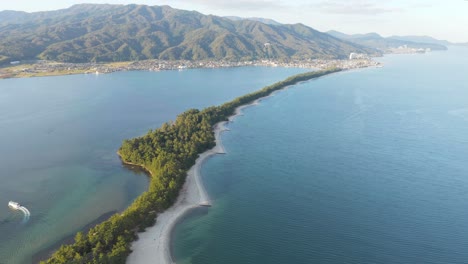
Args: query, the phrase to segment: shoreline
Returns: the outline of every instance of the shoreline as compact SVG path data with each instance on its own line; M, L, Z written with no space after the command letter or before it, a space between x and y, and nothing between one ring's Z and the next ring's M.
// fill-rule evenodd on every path
M175 263L171 246L171 240L174 229L178 222L195 208L211 206L211 202L203 184L200 170L205 161L212 156L219 154L225 154L226 152L221 139L221 133L225 131L230 131L224 126L238 117L243 115L242 110L251 106L258 105L260 101L273 95L270 95L257 99L250 103L237 107L232 115L228 117L228 121L223 121L216 123L213 127L213 131L215 135L215 141L216 145L211 149L201 153L187 173L186 180L174 205L162 213L157 216L155 225L146 229L144 232L138 233L138 240L133 242L131 248L132 252L128 257L126 263L131 264L158 263L161 264L173 264ZM135 164L129 164L133 165L139 166Z
M323 70L331 67L335 67L349 69L364 68L381 65L371 58L367 59L346 60L342 59L319 59L293 60L289 62L283 62L276 60L233 61L222 61L212 60L190 61L183 60L169 61L157 60L131 61L100 63L70 63L50 61L42 61L32 62L16 65L0 66L0 79L24 78L39 77L75 75L80 74L98 75L116 72L133 71L157 71L196 69L232 68L241 67L276 67L299 68Z
M50 246L43 249L33 254L31 258L32 260L32 264L38 264L42 261L46 261L55 251L63 245L67 245L72 244L75 240L76 232L69 235L56 242ZM105 221L113 215L119 212L117 211L110 211L103 214L94 220L84 226L79 232L85 233L89 231L93 227L97 224L101 223L101 222Z
M119 157L120 161L125 165L138 168L141 169L151 177L153 177L153 176L150 170L149 170L143 165L130 162L124 161L119 151L116 152L116 153Z

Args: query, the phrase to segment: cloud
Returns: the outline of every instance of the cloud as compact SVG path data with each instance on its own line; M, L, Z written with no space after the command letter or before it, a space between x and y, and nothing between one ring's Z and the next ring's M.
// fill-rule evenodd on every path
M352 15L376 15L388 13L400 12L405 11L401 8L396 8L379 5L374 1L368 0L326 0L312 6L322 12L337 14Z
M414 4L409 6L412 8L418 9L425 8L429 8L434 7L434 5L429 3L420 3L418 4ZM464 0L467 1L468 1L468 0Z
M195 4L200 4L211 8L233 10L249 11L266 10L270 10L275 9L284 8L287 7L277 1L271 0L191 0L190 3ZM180 2L184 2L185 1L177 0Z

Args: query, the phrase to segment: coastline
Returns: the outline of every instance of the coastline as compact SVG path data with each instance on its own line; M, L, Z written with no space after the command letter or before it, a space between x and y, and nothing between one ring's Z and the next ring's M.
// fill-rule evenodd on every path
M153 176L150 170L148 169L143 165L125 161L122 157L120 152L118 150L116 153L119 157L122 163L129 166L136 167L143 170L146 173L151 177Z
M67 236L48 247L44 248L44 249L39 251L32 255L32 264L38 264L42 261L46 260L57 250L63 245L68 245L74 243L75 239L75 233L74 233ZM119 211L110 211L103 214L91 222L85 225L79 232L85 233L89 231L93 227L98 224L106 220Z
M193 61L179 60L173 61L153 60L112 62L104 63L70 63L50 61L42 61L9 66L0 66L0 79L60 76L82 74L98 75L116 72L129 71L160 71L173 70L202 69L226 68L260 66L261 67L288 67L312 69L326 69L331 67L348 68L363 68L381 65L372 59L343 60L339 59L314 59L312 60L296 60L289 62L282 62L274 60L236 61L222 61L210 60Z
M195 163L189 170L187 174L186 180L175 204L165 211L157 216L155 225L146 229L144 232L138 233L138 240L133 242L131 248L132 252L128 257L126 263L131 264L157 263L162 264L175 264L173 257L171 247L171 235L177 223L193 209L204 206L211 206L211 202L203 184L200 170L205 161L211 156L219 154L225 154L226 152L221 139L221 133L225 131L230 131L224 126L232 121L237 117L243 115L242 110L251 106L258 105L261 100L272 96L272 93L270 95L257 99L250 103L240 106L235 109L234 114L228 117L228 121L223 121L216 123L213 127L213 131L215 135L215 141L216 145L211 149L200 154Z

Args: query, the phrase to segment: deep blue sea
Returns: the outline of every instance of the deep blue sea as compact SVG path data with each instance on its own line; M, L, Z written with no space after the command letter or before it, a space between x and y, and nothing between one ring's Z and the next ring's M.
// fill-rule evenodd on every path
M178 264L236 264L385 263L468 263L468 48L451 47L448 52L435 52L423 55L393 55L382 58L385 67L339 73L293 86L245 110L244 114L228 125L230 131L223 132L222 139L228 154L211 157L202 168L203 179L213 202L213 208L196 212L176 227L174 235L174 253Z
M300 69L248 67L246 68L210 69L157 72L122 72L104 75L82 75L0 80L0 263L5 264L31 263L32 256L42 250L46 249L108 213L122 210L147 188L148 179L145 174L130 170L122 165L116 153L123 140L141 135L165 122L175 119L176 115L190 108L199 108L220 104L305 70ZM31 212L30 220L25 219L21 212L10 210L7 205L9 200L20 202Z

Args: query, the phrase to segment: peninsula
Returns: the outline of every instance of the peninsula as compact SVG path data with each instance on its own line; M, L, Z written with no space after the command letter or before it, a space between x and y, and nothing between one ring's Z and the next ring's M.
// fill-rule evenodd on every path
M191 208L209 204L209 200L204 192L198 173L199 168L207 156L223 151L222 147L219 142L219 135L224 123L232 116L238 114L242 106L254 103L259 99L268 96L274 92L298 83L341 71L340 67L324 70L298 74L254 92L235 99L220 106L209 107L203 110L191 109L179 115L174 123L166 123L154 131L150 131L144 136L124 141L118 152L124 162L135 164L143 167L151 173L150 188L136 199L130 207L93 228L87 234L77 233L74 244L64 245L47 260L42 263L124 263L131 252L131 243L139 238L138 232L148 231L140 235L141 243L145 244L152 238L159 246L143 253L138 249L129 261L143 258L158 259L166 263L171 263L169 248L169 235L172 227L177 219Z

